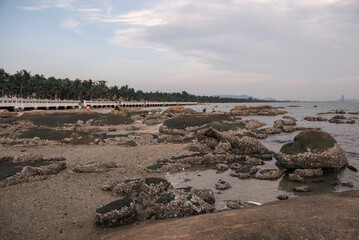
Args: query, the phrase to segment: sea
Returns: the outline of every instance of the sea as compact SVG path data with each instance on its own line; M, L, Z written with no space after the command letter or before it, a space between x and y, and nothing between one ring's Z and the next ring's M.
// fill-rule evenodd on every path
M274 201L278 195L285 194L291 198L306 195L345 191L353 189L359 189L359 173L344 167L340 172L327 173L322 177L308 178L305 184L310 186L312 192L299 193L294 191L294 187L302 185L288 180L287 175L277 180L240 179L229 175L230 170L223 172L218 172L215 167L202 166L202 167L172 174L168 173L165 177L176 187L187 187L212 189L215 193L217 209L226 209L226 200L248 201L252 201L260 204L268 202ZM349 164L359 169L359 115L347 114L350 112L359 112L359 103L333 102L275 102L273 103L250 103L236 104L232 103L222 104L221 103L187 106L196 111L202 111L203 107L210 111L214 108L217 111L223 111L228 112L238 105L255 106L264 104L282 108L288 112L286 115L297 119L297 126L308 128L318 128L331 134L345 152ZM355 124L338 124L326 122L315 122L303 120L307 116L318 116L317 113L329 112L335 110L344 110L346 118L355 120ZM284 144L292 142L294 138L301 131L297 131L292 133L285 133L270 135L266 139L260 140L267 148L278 153L280 149ZM277 116L250 116L242 117L242 119L255 119L266 124L263 128L272 126L275 120L284 118L282 114ZM219 191L214 188L219 179L225 180L231 184L231 188L223 191ZM265 165L257 166L260 168L276 168L274 157L271 161L265 161ZM338 114L326 114L321 116L329 119ZM353 187L343 186L342 183L352 182Z

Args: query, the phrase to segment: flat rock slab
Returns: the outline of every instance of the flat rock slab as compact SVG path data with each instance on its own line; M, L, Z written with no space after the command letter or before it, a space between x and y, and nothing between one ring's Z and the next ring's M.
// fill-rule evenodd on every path
M297 198L293 198L286 201L277 201L260 206L237 210L231 210L179 219L152 221L124 228L119 228L118 231L102 237L103 240L122 239L359 239L359 191L346 191L346 192L307 196Z

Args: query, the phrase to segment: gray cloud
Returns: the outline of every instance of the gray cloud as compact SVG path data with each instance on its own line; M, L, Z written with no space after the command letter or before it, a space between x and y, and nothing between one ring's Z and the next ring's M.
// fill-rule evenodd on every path
M358 65L359 43L359 30L358 26L359 18L359 1L337 1L333 0L311 1L209 1L200 1L179 1L165 2L158 7L141 12L131 12L124 16L128 24L126 29L117 31L110 42L122 46L141 48L150 48L171 51L194 58L216 70L226 70L235 73L251 73L271 75L277 78L299 78L320 80L342 77L346 75L359 75ZM145 24L152 23L155 18L159 24ZM132 25L132 20L137 23Z

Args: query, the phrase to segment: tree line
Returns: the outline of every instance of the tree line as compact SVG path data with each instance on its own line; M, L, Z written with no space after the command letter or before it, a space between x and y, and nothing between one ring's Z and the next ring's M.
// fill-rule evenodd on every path
M254 99L250 99L221 98L217 96L201 96L191 94L185 91L169 93L156 91L157 92L144 92L140 90L135 91L134 89L126 85L120 87L116 86L109 87L103 82L88 80L71 80L67 78L63 79L52 77L46 78L45 76L37 74L33 75L29 72L25 70L17 71L16 73L12 74L7 73L3 68L0 68L0 92L2 96L22 98L55 99L78 100L118 100L141 101L158 101L209 102L258 102L263 100Z

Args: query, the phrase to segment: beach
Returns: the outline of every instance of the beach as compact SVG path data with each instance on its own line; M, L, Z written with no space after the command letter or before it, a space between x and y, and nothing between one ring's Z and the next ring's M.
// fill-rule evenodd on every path
M176 188L188 187L212 189L216 198L215 211L221 214L221 210L229 210L225 205L227 200L255 201L265 205L273 201L277 207L281 206L276 197L283 193L296 200L293 206L310 210L311 205L301 205L300 198L315 196L321 201L325 201L325 194L352 190L355 195L358 188L357 173L345 168L335 173L327 173L324 177L312 178L322 182L308 184L315 189L309 193L300 193L293 191L293 187L300 186L288 180L288 175L269 181L259 180L253 176L247 179L241 179L230 176L230 170L218 172L215 164L186 166L182 169L173 168L167 171L149 171L147 167L170 160L169 166L174 157L193 158L192 146L197 146L197 135L189 131L182 135L167 134L158 130L164 122L184 116L176 113L165 116L162 112L147 114L140 113L107 117L93 113L82 113L76 116L56 112L56 119L51 119L52 113L41 112L28 114L19 122L17 117L3 118L2 144L0 146L0 159L10 158L19 159L39 156L43 159L65 158L66 168L57 173L38 177L31 177L18 184L10 184L0 188L0 221L2 226L0 230L0 239L98 239L120 230L124 231L135 226L140 227L143 223L137 221L129 225L115 228L102 228L94 226L94 214L97 208L120 198L112 193L103 191L103 186L110 182L153 177L167 179ZM275 152L279 152L278 146L286 143L296 135L301 131L297 130L291 133L282 132L276 135L269 135L260 142ZM350 165L358 168L357 156L353 150L347 153L349 146L341 143L346 141L345 136L336 137L335 132L334 136L344 148ZM218 191L213 187L220 177L231 183L232 188L225 191ZM283 118L279 113L275 120L273 116L250 116L242 118L267 119L264 127L271 126L276 119ZM261 169L276 168L274 159L264 161ZM234 123L241 124L245 121L252 126L255 121L233 119L231 123L226 123L232 128ZM145 121L162 119L162 123L144 124ZM357 129L358 123L352 125L341 125L345 128ZM299 110L298 108L284 107L289 113ZM357 236L358 232L354 231L347 235L339 235L351 237ZM249 131L245 128L245 133L251 134L256 133L258 137L260 132ZM39 128L47 130L36 137ZM303 120L297 115L297 127ZM349 187L340 184L348 182L354 183ZM217 111L228 106L217 105ZM192 116L193 112L187 111L185 116ZM358 222L354 221L353 229L358 227ZM69 114L75 114L79 111L69 111ZM56 135L46 134L54 130ZM197 110L204 106L193 106ZM149 220L150 224L155 224L155 220ZM108 119L117 123L109 124ZM290 204L286 202L286 208L290 208ZM343 207L343 214L348 210ZM255 206L247 209L258 209ZM214 117L208 114L204 117ZM328 125L335 129L335 125ZM321 211L314 213L321 215ZM358 144L356 139L353 144ZM177 132L183 131L177 128Z

